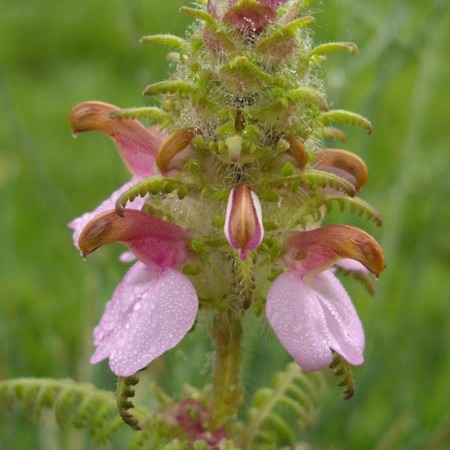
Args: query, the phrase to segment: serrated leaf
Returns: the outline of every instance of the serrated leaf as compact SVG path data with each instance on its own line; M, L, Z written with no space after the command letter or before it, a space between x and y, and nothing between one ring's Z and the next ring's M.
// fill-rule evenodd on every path
M354 395L355 391L355 384L352 372L351 367L343 357L337 353L333 353L333 359L330 365L330 369L333 371L334 375L338 377L338 384L342 389L342 397L346 400L350 398Z
M152 96L169 93L191 93L196 91L196 87L192 84L181 80L166 80L164 81L157 82L149 85L144 89L143 94L147 96Z
M63 427L69 425L84 428L98 442L105 442L110 439L113 433L125 427L117 412L116 399L114 394L96 388L90 384L77 383L71 380L61 380L24 378L0 381L0 399L7 399L11 403L22 403L24 411L35 418L39 417L44 408L53 409L57 422ZM136 408L134 412L139 421L144 422L148 417L148 413L141 408Z
M144 197L149 194L151 195L168 194L176 190L181 190L181 198L184 198L188 193L200 191L200 187L193 184L185 184L175 179L157 175L156 175L137 183L120 195L116 201L115 206L116 212L120 215L124 214L122 212L128 202L131 202L138 197Z
M305 27L315 23L315 21L316 21L314 16L303 16L290 22L283 26L282 29L294 33L298 30Z
M139 421L134 415L132 411L135 407L133 403L130 399L135 396L135 391L134 386L139 383L139 379L136 375L128 377L118 377L117 382L117 388L116 393L117 401L117 405L120 416L124 422L128 425L133 429L138 431L143 429L142 428L139 423Z
M188 15L197 19L205 22L212 26L215 25L215 22L211 15L206 12L206 11L194 8L183 6L179 9L180 12Z
M320 118L325 125L332 123L342 123L346 124L359 126L365 129L368 134L372 133L373 129L372 125L369 120L362 116L358 114L347 110L338 109L324 112L320 115Z
M294 418L305 428L309 426L316 408L318 392L323 388L323 377L316 373L305 373L295 363L290 363L284 370L275 376L271 388L262 388L255 393L248 418L248 426L244 429L242 438L244 449L261 448L265 448L265 443L275 445L287 440L293 444L296 436L289 419Z
M288 177L285 177L271 181L270 184L277 186L289 186L295 191L301 184L305 184L313 188L332 188L341 191L350 196L354 196L355 192L355 188L354 185L343 178L329 172L313 169L309 169L300 174Z
M314 89L307 87L300 87L287 93L286 96L288 99L294 102L305 101L315 104L319 109L324 110L328 110L328 105L326 100L322 93Z
M347 42L331 42L325 44L319 45L313 48L310 53L310 56L321 55L325 55L331 53L338 52L357 53L358 49L355 43Z
M153 122L162 122L167 120L168 116L162 109L155 107L137 107L135 108L127 108L116 111L111 112L110 115L111 117L119 120L134 119L147 119Z
M341 212L347 209L350 212L360 216L364 215L366 219L373 221L377 226L382 226L382 219L380 213L376 210L368 203L362 199L358 197L329 196L326 196L323 201L323 203L328 209L332 208L333 204L337 204Z
M157 34L153 35L143 36L140 40L141 43L161 44L169 46L177 49L181 51L185 50L186 44L185 40L174 35L168 34Z

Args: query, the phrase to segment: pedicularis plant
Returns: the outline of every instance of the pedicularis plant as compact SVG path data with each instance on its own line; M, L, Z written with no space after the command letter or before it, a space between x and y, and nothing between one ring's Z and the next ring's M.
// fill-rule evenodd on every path
M338 270L354 274L372 288L369 271L378 277L385 265L382 250L373 238L360 229L345 225L321 226L322 220L333 203L381 224L378 212L357 196L368 179L367 167L359 157L343 149L325 147L325 141L346 139L335 124L356 124L371 132L371 122L352 111L329 109L319 73L327 54L337 51L356 53L356 45L339 41L313 47L308 30L315 18L304 12L308 0L206 0L180 10L196 19L187 39L165 34L143 37L142 42L165 44L176 50L169 55L176 68L169 79L148 85L143 94L158 98L161 106L124 109L93 100L76 105L69 116L74 133L97 130L111 137L133 178L96 209L71 222L75 243L84 257L106 244L121 242L130 248L122 259L134 262L116 289L94 333L93 364L108 358L111 371L119 377L117 393L118 415L113 395L86 385L48 380L15 380L3 383L2 391L11 397L32 398L36 407L53 406L61 422L71 408L71 421L88 427L95 439L106 440L124 422L136 430L131 448L198 449L262 449L295 448L297 437L294 416L306 427L325 378L313 372L330 367L339 377L345 399L352 395L354 389L350 366L363 363L364 332L351 300L334 273ZM152 387L159 406L148 411L131 403L138 373L179 342L194 328L199 315L206 316L204 338L214 340L215 358L211 384L201 390L191 389L173 398ZM241 342L247 331L249 314L268 324L295 362L279 372L272 386L259 389L243 412L243 390L240 382Z

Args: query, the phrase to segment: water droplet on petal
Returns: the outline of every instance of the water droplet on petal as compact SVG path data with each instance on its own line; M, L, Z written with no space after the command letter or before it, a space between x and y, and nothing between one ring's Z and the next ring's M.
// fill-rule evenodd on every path
M142 288L137 286L133 290L133 295L138 299L142 297L143 293Z
M136 302L133 309L135 310L133 311L138 311L140 310L142 306L141 302Z

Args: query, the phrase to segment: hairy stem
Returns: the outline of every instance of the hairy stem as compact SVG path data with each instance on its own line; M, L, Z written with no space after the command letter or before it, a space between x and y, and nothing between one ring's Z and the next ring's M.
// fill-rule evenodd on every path
M236 416L238 409L242 402L242 390L240 385L239 376L241 349L242 331L241 314L237 311L229 308L226 312L222 312L217 315L214 321L213 328L213 335L216 346L216 357L213 377L213 383L212 396L210 404L211 427L214 429L224 425Z

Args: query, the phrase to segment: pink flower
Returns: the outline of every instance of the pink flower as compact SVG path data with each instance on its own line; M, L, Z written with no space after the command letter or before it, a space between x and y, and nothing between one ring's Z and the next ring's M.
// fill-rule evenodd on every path
M279 276L272 285L267 296L266 313L268 320L281 343L296 362L305 370L312 371L322 369L330 365L333 351L341 355L351 364L358 365L364 362L363 354L365 342L363 329L360 320L348 295L330 267L344 257L353 259L362 264L377 276L384 268L384 257L381 249L374 239L360 229L348 226L328 226L309 231L293 233L287 243L284 258L289 270Z
M191 256L187 247L191 234L182 227L167 223L147 213L140 211L125 209L121 217L113 210L97 216L88 223L80 235L79 246L84 257L105 244L120 242L126 244L139 261L133 265L114 292L112 299L106 306L104 314L99 324L94 331L94 342L96 349L91 359L91 363L96 363L108 357L111 369L117 376L129 376L148 365L156 358L179 343L193 326L198 310L198 299L196 291L189 279L176 270Z

